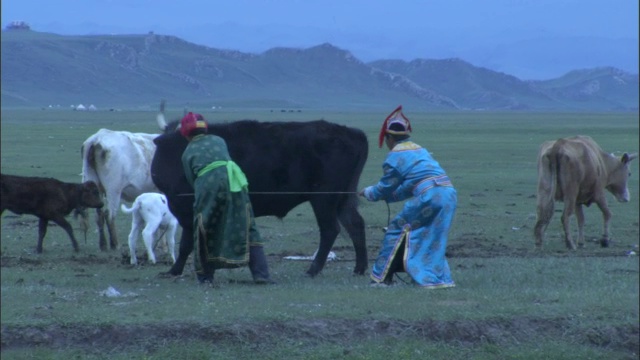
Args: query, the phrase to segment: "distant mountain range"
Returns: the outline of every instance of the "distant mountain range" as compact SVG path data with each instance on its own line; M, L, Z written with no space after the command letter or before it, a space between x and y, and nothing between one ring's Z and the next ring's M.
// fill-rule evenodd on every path
M54 104L95 104L97 108L155 106L160 99L167 99L170 103L194 106L213 106L271 108L334 108L338 109L385 108L401 103L423 110L520 110L543 111L637 111L639 104L639 76L613 67L578 69L555 79L540 81L526 81L507 74L476 66L457 58L441 60L380 60L366 63L354 57L350 52L327 43L305 49L289 48L274 48L259 54L217 49L190 43L174 36L153 34L65 36L28 30L2 31L1 67L2 107L42 107Z

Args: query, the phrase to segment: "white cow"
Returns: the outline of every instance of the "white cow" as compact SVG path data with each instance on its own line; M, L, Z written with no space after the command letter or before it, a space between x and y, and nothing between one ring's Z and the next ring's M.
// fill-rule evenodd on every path
M156 260L153 249L153 245L154 234L158 234L165 239L170 254L174 264L176 260L175 253L175 234L177 230L178 222L169 209L167 200L164 194L156 193L143 193L136 198L131 208L127 208L125 204L121 204L121 210L125 213L129 214L133 213L132 220L132 226L128 240L130 252L130 263L133 265L137 264L136 249L137 240L141 229L144 227L142 231L142 235L145 247L147 251L149 261L155 264Z
M99 186L100 190L106 198L106 215L101 209L97 209L97 223L99 231L101 249L106 251L106 239L104 233L104 223L106 219L110 237L110 247L115 250L118 246L118 239L115 224L115 218L121 199L131 203L141 194L147 192L159 192L152 180L150 174L150 166L155 150L153 140L158 134L137 133L100 129L99 131L85 140L82 147L83 167L82 173L83 181L93 181Z

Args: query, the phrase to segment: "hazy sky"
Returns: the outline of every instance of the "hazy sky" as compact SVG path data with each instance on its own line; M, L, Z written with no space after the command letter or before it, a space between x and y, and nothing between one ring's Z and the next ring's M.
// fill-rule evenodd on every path
M555 34L572 35L595 35L609 37L638 36L638 0L395 0L185 0L181 1L169 0L2 0L2 26L13 20L25 20L37 28L53 22L84 23L94 23L108 26L137 29L160 28L178 28L192 25L234 23L249 25L269 25L274 24L317 27L359 31L366 31L383 29L391 34L398 30L407 30L425 26L440 30L481 27L497 30L523 28Z
M275 46L305 47L327 42L346 49L365 61L393 57L403 59L464 56L475 50L472 56L481 58L482 49L538 38L596 37L603 39L638 39L638 0L278 0L57 0L1 0L2 27L14 20L25 20L34 30L68 34L120 33L145 33L151 30L160 34L175 35L190 41L214 47L230 48L247 52L261 52ZM637 49L630 49L635 57L630 63L637 59Z

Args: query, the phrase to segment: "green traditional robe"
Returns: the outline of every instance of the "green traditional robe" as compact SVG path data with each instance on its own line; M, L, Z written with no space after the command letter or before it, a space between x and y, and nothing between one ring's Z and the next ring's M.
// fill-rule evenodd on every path
M195 190L194 209L195 268L198 274L206 274L205 266L211 271L222 268L233 268L246 265L249 260L249 246L263 245L256 227L246 185L237 192L237 184L231 191L230 176L237 175L239 168L232 166L223 166L232 163L225 141L220 137L213 135L198 135L192 139L182 155L182 161L186 177ZM241 178L245 177L240 170Z

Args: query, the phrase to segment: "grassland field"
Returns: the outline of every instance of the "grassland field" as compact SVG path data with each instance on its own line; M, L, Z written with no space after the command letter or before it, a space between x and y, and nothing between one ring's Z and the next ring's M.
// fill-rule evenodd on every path
M341 233L332 250L339 256L314 279L305 275L309 262L284 260L286 255L311 255L317 247L319 234L313 213L306 203L294 209L283 220L267 217L257 219L276 286L252 285L247 268L217 272L214 287L198 286L188 261L184 276L168 279L156 276L170 267L168 254L159 253L160 264L148 264L141 242L138 249L139 266L129 266L126 242L131 218L119 213L117 223L121 250L100 252L93 222L85 240L74 222L81 251L74 254L66 233L52 224L44 241L44 254L36 254L37 217L4 212L1 222L1 287L2 359L14 359L249 359L258 356L268 359L634 359L639 356L639 219L638 162L634 161L629 186L632 201L624 204L607 195L613 213L610 248L601 248L597 242L602 232L602 215L595 206L585 209L587 246L574 252L564 247L558 209L548 229L543 250L535 250L532 232L535 223L536 153L542 141L580 134L592 136L605 150L618 154L639 151L639 113L561 113L479 112L415 113L405 109L414 129L412 139L427 148L447 171L458 192L458 210L450 234L447 252L456 288L430 291L404 284L402 273L393 288L369 288L368 277L353 276L354 254L349 238ZM81 142L101 128L158 134L154 111L105 111L85 112L66 110L1 109L1 173L58 178L64 181L81 182ZM360 180L360 188L377 182L387 150L376 147L379 127L387 113L322 111L280 112L276 110L193 110L200 111L210 123L254 118L263 121L302 121L322 119L362 129L369 136L369 157ZM375 258L387 219L401 209L402 203L362 202L359 209L366 222L369 259ZM109 287L115 288L122 296L109 297L102 294ZM179 118L183 110L168 109L168 117Z

